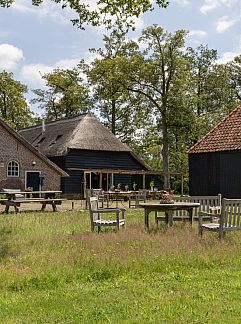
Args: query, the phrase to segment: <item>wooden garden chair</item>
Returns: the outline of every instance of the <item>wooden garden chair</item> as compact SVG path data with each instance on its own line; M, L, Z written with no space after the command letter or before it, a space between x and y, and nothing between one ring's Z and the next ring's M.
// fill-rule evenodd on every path
M225 199L225 197L222 201L221 212L216 214L215 213L215 218L219 219L218 220L217 222L205 223L203 222L203 218L207 217L210 213L202 211L200 211L199 216L199 234L202 235L204 230L206 230L219 233L218 234L220 239L224 238L225 234L228 232L241 230L241 199Z
M119 230L121 226L125 226L125 215L124 215L126 210L121 208L99 208L98 205L98 197L90 197L89 200L89 208L90 216L91 230L94 231L94 227L97 226L98 228L98 232L99 232L102 226L113 226L117 228L117 230ZM102 215L109 215L109 218L108 216L104 218L103 220Z

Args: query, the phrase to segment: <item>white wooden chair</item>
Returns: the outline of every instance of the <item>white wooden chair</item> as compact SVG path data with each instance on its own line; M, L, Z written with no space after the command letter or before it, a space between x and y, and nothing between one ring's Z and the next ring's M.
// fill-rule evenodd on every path
M225 199L225 197L222 201L221 212L214 215L218 218L218 222L204 223L202 218L206 218L210 213L202 211L200 211L199 216L199 234L201 235L203 234L203 230L213 231L218 233L220 239L224 238L226 232L241 230L241 199Z
M90 216L91 230L94 231L94 227L97 226L98 228L98 233L100 230L102 225L103 226L114 226L119 230L121 226L125 226L125 219L124 214L126 210L125 209L117 208L99 208L98 205L98 197L90 197L89 200L89 208ZM105 214L112 215L112 216L105 219L102 218L102 215L107 215Z

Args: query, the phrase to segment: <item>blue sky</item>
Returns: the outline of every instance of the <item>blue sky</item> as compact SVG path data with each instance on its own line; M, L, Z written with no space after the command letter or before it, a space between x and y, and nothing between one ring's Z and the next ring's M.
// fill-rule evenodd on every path
M105 30L101 28L87 27L85 31L80 30L73 26L69 20L75 17L75 13L68 10L63 10L57 5L48 0L44 0L43 5L39 8L34 8L29 0L16 0L15 5L10 8L0 8L0 70L6 70L14 73L14 77L32 89L42 87L43 83L40 73L50 72L53 68L73 68L83 58L88 61L93 60L93 54L89 53L88 48L97 48L102 46L102 37ZM209 48L218 49L219 62L227 62L237 55L241 54L241 0L171 0L168 9L158 9L144 15L136 22L137 30L131 37L138 37L142 29L154 23L158 24L170 32L180 29L185 29L190 32L186 43L193 47L203 44L207 44ZM85 0L91 4L94 0Z

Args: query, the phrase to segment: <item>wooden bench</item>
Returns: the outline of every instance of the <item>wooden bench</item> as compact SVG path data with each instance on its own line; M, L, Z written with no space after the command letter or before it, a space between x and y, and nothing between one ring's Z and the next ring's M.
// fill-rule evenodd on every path
M203 222L203 218L206 218L208 213L203 211L199 211L199 234L201 235L203 234L203 230L213 231L218 233L220 239L224 238L225 233L228 232L241 230L241 199L225 199L225 197L222 201L221 212L215 215L218 219L218 222L204 223Z
M221 194L216 195L218 196L186 196L174 197L175 201L178 202L185 202L198 203L201 205L198 207L193 209L193 220L197 220L198 222L199 216L199 212L202 211L207 212L206 216L206 220L212 221L215 216L216 212L216 210L219 211L221 206ZM177 210L173 216L173 221L184 221L189 220L189 216L186 210ZM158 215L156 212L156 216L155 218L157 224L158 222L159 221L165 221L165 215Z
M61 205L63 201L67 200L66 199L58 198L47 198L49 199L41 198L27 198L23 199L17 199L13 200L5 199L0 200L1 205L5 205L5 213L8 213L11 206L14 207L16 213L17 212L18 212L21 205L21 204L26 203L38 203L42 204L41 210L43 211L46 209L46 205L49 204L52 206L54 212L57 211L57 206L55 205Z

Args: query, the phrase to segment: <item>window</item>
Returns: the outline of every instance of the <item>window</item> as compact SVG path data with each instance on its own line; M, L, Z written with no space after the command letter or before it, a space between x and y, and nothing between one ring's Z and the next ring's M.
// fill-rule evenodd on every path
M10 177L19 177L19 163L13 160L9 162L7 166L7 176Z

